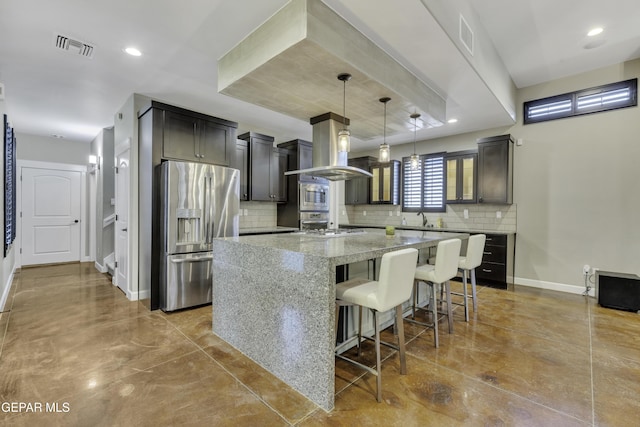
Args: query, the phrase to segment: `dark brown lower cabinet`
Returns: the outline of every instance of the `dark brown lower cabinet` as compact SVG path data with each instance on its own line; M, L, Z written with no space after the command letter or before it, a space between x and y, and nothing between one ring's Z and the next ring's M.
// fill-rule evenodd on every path
M507 285L513 283L514 277L515 236L515 234L486 234L487 238L486 240L482 263L476 270L476 276L478 284L503 289L507 289Z

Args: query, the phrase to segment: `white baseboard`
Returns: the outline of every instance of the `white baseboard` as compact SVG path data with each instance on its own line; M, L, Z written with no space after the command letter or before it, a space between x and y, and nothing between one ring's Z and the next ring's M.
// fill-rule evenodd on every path
M518 285L551 290L556 291L574 294L582 294L585 292L585 288L581 286L571 285L560 283L529 279L525 278L515 277L513 282ZM595 297L595 286L592 286L589 292L589 296Z
M6 302L8 298L14 276L15 270L15 266L14 266L5 284L4 292L3 293L0 297L0 311L4 311L4 307Z
M150 297L150 292L148 291L144 291L140 292L136 291L129 291L129 289L126 293L127 298L131 301L136 301L140 300L149 299Z
M108 271L106 267L101 265L96 261L95 264L95 268L101 273L106 273Z

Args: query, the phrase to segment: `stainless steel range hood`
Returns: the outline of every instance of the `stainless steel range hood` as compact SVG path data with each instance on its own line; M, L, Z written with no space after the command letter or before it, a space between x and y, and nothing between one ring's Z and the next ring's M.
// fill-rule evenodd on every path
M338 145L337 136L338 132L344 125L343 117L333 113L328 113L311 118L310 121L313 127L313 168L285 172L285 175L293 175L304 174L327 179L333 181L342 181L362 177L373 177L370 172L351 166L347 166L347 152L338 152ZM348 118L345 123L349 123Z

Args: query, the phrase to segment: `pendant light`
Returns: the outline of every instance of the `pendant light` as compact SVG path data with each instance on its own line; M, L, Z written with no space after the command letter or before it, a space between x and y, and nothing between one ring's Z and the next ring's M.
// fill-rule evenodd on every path
M414 121L414 153L411 155L410 160L410 169L413 170L418 170L420 167L419 157L416 153L416 147L417 125L417 120L421 115L417 113L415 113L410 116Z
M383 138L383 142L379 148L379 161L384 163L389 162L390 158L390 151L389 146L386 142L386 115L387 103L392 99L388 97L383 97L378 100L384 104L384 117Z
M344 128L338 132L338 152L350 152L350 133L347 128L346 121L346 82L352 78L351 74L346 73L342 73L337 76L338 79L343 82L343 122Z

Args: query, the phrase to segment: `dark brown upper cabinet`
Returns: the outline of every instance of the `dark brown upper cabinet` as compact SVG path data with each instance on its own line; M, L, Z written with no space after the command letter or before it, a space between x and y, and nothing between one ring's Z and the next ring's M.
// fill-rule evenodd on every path
M391 161L382 163L382 162L375 163L370 166L370 171L373 175L370 187L371 189L370 204L385 204L400 205L400 161L396 160Z
M446 179L446 204L477 203L477 165L478 153L473 149L468 151L464 151L448 153L445 157Z
M513 200L513 167L514 141L510 134L478 139L478 203L501 204L512 204Z

